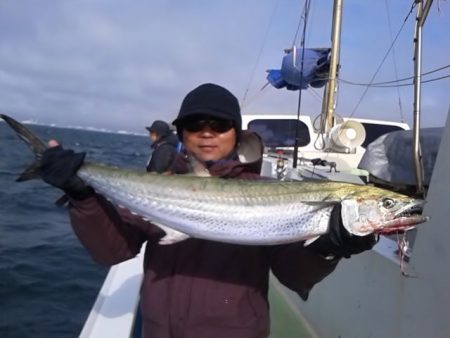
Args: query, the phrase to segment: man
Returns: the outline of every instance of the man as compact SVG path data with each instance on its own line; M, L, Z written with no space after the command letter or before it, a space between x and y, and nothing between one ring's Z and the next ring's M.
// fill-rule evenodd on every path
M143 336L149 338L209 338L259 338L268 337L270 325L268 299L269 271L273 272L280 282L297 293L306 301L312 287L333 271L341 257L347 257L371 248L375 242L373 236L352 238L341 225L339 207L333 210L329 233L305 248L302 242L285 245L267 246L254 246L236 245L191 238L173 245L158 245L158 241L164 234L158 227L125 210L116 207L84 185L75 174L83 159L79 154L58 147L49 149L44 155L41 171L46 182L62 188L71 198L69 211L73 228L82 243L96 261L106 265L112 265L134 257L139 251L143 243L147 241L144 262L144 276L141 292L141 306L143 321ZM184 145L184 151L177 156L172 170L176 173L192 172L192 158L203 165L211 175L230 178L260 179L259 173L262 159L262 146L255 147L255 140L259 140L255 134L242 133L240 108L236 97L226 89L214 84L204 84L191 91L183 100L177 119L173 122Z
M151 149L152 147L152 153L147 165L146 170L149 172L165 173L169 169L176 155L177 151L178 139L175 134L172 133L168 124L165 121L155 120L150 127L145 127L149 132L149 137L152 142Z

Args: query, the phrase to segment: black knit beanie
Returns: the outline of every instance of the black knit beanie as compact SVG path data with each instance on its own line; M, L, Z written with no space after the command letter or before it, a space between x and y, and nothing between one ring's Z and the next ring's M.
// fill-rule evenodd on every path
M177 118L171 123L177 127L177 132L181 140L182 137L181 132L185 119L194 115L205 115L233 121L233 125L239 138L242 128L242 121L239 103L236 97L229 91L223 87L215 84L207 83L199 86L187 94L182 103Z

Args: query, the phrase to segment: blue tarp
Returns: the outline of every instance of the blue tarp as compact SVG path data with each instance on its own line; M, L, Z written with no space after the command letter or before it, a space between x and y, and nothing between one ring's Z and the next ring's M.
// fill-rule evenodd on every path
M317 49L304 49L297 49L295 53L295 63L294 60L294 54L292 50L290 51L283 57L281 69L277 70L273 69L268 71L267 79L271 85L278 89L283 88L290 90L306 89L310 86L316 88L322 87L327 83L330 63L329 55L331 50L330 48L319 48ZM302 66L302 56L304 57ZM303 67L303 76L301 71Z

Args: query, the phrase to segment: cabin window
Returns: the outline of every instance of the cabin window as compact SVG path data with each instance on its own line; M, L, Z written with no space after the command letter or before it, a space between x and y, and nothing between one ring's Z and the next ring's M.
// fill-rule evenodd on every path
M366 148L371 142L375 140L382 135L386 134L390 132L401 130L405 130L404 129L398 126L392 125L388 125L369 123L361 122L363 125L365 129L366 133L366 137L362 145L362 147Z
M295 119L256 119L258 120L253 120L248 123L248 129L258 133L262 138L265 146L271 148L294 147L295 143L295 132L296 124L298 127L298 146L307 146L310 142L310 136L308 128L306 124Z

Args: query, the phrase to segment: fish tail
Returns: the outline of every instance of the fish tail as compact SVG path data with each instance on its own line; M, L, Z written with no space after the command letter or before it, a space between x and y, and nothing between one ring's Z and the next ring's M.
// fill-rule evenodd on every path
M2 118L28 146L32 151L36 159L36 161L27 168L19 177L16 181L25 181L37 178L40 176L39 172L40 164L41 166L42 155L47 148L44 142L43 142L34 134L27 128L22 124L14 119L4 114L0 114L0 118Z

